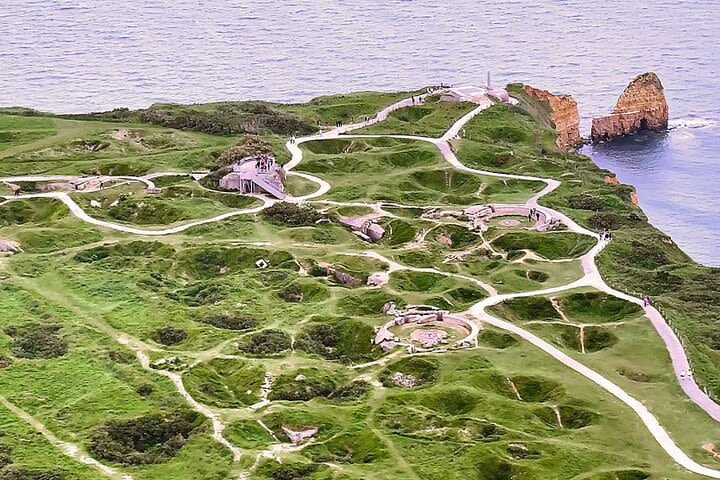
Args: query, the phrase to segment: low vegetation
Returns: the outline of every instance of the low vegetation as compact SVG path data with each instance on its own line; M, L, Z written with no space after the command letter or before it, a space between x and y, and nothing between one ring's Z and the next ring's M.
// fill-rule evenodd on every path
M100 459L118 463L131 465L150 464L164 462L175 456L198 426L198 415L188 413L178 414L166 416L155 415L140 417L128 420L110 420L96 430L93 435L89 445L90 452L96 457Z

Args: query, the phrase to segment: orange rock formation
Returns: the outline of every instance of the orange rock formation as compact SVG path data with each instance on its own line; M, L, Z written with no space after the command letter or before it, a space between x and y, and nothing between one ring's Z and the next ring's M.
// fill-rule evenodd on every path
M593 119L592 124L591 138L593 142L607 141L641 132L650 131L655 132L667 129L669 116L667 103L662 84L655 73L649 72L637 77L629 84L620 97L611 115Z
M579 130L579 116L576 102L571 95L557 94L553 94L547 91L535 88L528 85L523 85L523 89L526 94L542 103L547 105L551 121L557 133L555 144L562 149L568 149L576 147L582 144L582 140Z

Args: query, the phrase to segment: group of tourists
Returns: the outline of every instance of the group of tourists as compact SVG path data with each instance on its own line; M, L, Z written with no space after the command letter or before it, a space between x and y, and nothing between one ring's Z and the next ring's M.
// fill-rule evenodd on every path
M609 241L613 239L613 233L608 230L604 229L599 232L599 239L602 241L607 240L605 241Z
M296 137L293 135L292 135L289 140L290 145L291 144L295 144L296 142Z
M539 221L540 219L541 213L537 208L533 207L529 209L528 216L528 221L534 221L532 220Z

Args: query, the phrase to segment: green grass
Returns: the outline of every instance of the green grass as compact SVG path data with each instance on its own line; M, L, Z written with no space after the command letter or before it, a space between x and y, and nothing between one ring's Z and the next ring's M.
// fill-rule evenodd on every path
M492 242L493 246L508 253L525 249L533 251L542 257L550 260L554 260L578 257L588 252L595 242L593 238L571 232L544 234L536 232L518 232L514 233L507 233L499 237Z
M475 104L464 102L437 102L405 107L392 111L386 120L360 129L352 133L369 134L401 134L436 137L440 137L460 118L475 108Z
M0 309L6 321L0 334L0 358L11 364L0 371L0 389L6 398L40 420L59 438L87 448L94 433L106 422L184 411L188 406L169 379L142 369L134 353L118 340L126 338L144 347L152 361L177 357L185 389L227 422L226 437L244 451L239 464L233 464L230 452L212 439L210 421L205 421L172 459L153 465L118 468L138 479L236 479L266 447L288 439L283 429L319 428L315 442L300 450L279 452L282 463L264 457L251 479L466 479L541 478L576 479L697 478L674 464L653 440L632 411L613 396L515 336L489 327L480 332L478 348L409 357L400 347L391 359L371 344L374 328L390 320L380 311L385 302L430 304L459 313L487 295L474 283L430 272L393 271L388 284L375 289L363 285L369 274L389 269L381 261L352 255L372 249L405 264L470 276L490 283L503 294L564 285L582 276L580 262L511 261L478 248L483 240L458 221L430 222L415 208L387 207L400 218L382 219L388 237L372 247L334 222L292 227L258 215L237 217L166 237L143 238L85 225L54 200L35 199L11 201L0 208L0 237L19 240L26 253L0 258ZM681 332L699 375L710 384L720 364L715 317L717 274L694 264L646 222L643 213L629 203L629 188L604 183L604 173L583 157L556 151L552 134L515 107L493 106L473 120L454 147L461 161L483 168L561 178L564 184L542 202L562 210L588 228L612 228L617 235L600 257L602 273L616 286L635 293L648 293ZM492 313L522 325L616 383L646 405L688 455L715 469L720 464L700 448L703 442L719 443L712 420L686 400L671 372L665 348L636 306L584 289L556 295L568 325L547 298L527 297L502 303ZM236 138L174 130L141 123L139 111L68 119L0 114L0 174L179 171L207 168ZM444 206L458 210L470 204L523 202L543 186L537 182L508 181L456 171L444 162L432 144L389 139L363 140L342 138L303 144L306 157L298 168L327 179L333 187L326 199ZM244 127L254 118L282 161L288 158L282 146L290 130L367 115L408 95L361 93L321 98L299 105L236 102L189 106L158 105L152 110L219 122L192 128ZM130 185L73 197L92 215L130 224L166 225L251 206L245 197L205 191L185 176L157 180L164 191L156 197ZM80 480L100 478L95 471L62 455L29 426L3 409L0 443L11 445L17 466L63 469ZM515 260L525 248L549 259L575 258L587 250L593 241L568 232L542 233L492 224L484 238ZM435 103L398 111L375 128L440 135L467 106ZM56 325L68 352L56 358L18 359L17 339L3 330L8 326ZM268 329L282 332L283 352L260 356L237 349ZM308 275L318 263L331 265L359 279L357 286L344 286L328 277ZM266 371L275 379L269 406L252 412ZM169 326L188 333L182 341L168 346L156 343L156 331ZM424 380L417 388L401 388L389 380L398 371ZM291 175L287 189L296 196L311 192L316 186ZM327 214L365 215L366 208L332 206ZM429 230L423 247L408 248L422 229ZM448 259L449 254L473 249L463 260ZM114 211L109 205L123 193L130 193ZM267 270L254 267L259 257L270 261ZM112 137L121 128L131 132L125 140ZM91 199L101 200L101 208L88 207ZM452 240L452 246L439 241L440 233ZM580 322L586 354L581 354Z
M298 169L319 176L329 182L332 187L326 198L338 201L382 201L420 205L441 205L460 206L496 202L523 202L542 187L537 182L505 181L492 177L485 177L456 171L446 164L435 147L425 142L393 139L336 139L338 140L308 142L302 145L305 156ZM363 182L358 182L358 174L362 174Z

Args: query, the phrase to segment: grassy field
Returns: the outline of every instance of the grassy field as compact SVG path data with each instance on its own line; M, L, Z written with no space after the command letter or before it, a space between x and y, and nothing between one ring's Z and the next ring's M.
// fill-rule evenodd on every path
M352 133L367 134L401 134L440 137L460 118L475 108L475 104L464 102L435 102L405 107L392 111L386 120L360 129Z
M444 205L459 206L490 202L504 202L509 203L523 201L541 188L537 183L517 181L506 181L492 177L486 177L459 172L447 166L434 146L426 142L391 139L341 139L308 142L303 144L304 159L298 168L302 171L319 176L330 183L332 187L326 198L338 201L369 202L383 201L417 205ZM362 181L358 181L358 174L362 174Z
M431 305L459 314L489 294L472 279L488 283L502 293L524 292L567 284L583 276L579 258L593 243L568 231L537 233L524 218L514 227L493 220L482 235L457 218L427 219L421 207L438 206L454 211L484 203L523 203L544 185L465 173L452 169L429 142L388 139L340 139L303 143L304 159L297 169L328 180L333 189L304 212L239 216L165 236L137 236L84 224L56 199L22 199L0 204L0 239L18 240L24 252L0 258L0 397L28 413L61 440L74 443L95 458L136 479L231 479L249 471L251 479L371 479L586 480L695 479L662 451L632 411L610 394L513 335L484 327L475 348L409 356L402 346L388 353L372 343L376 328L391 319L381 311L385 303ZM297 106L241 101L203 105L157 105L141 111L117 111L63 118L3 110L0 116L0 174L141 174L166 170L184 173L156 180L162 192L150 195L139 183L127 183L94 193L71 192L72 198L93 217L144 228L172 225L257 205L254 199L205 189L184 174L217 167L218 156L246 133L258 134L284 162L289 156L282 146L288 135L315 131L327 123L353 121L417 92L361 93L318 98ZM712 271L698 267L645 223L644 214L629 203L629 187L607 183L588 159L554 150L552 133L515 108L493 106L468 124L463 138L454 145L460 160L474 167L560 178L563 186L544 201L591 228L612 227L617 236L600 259L603 274L621 288L650 293L686 338L698 373L711 386L716 371L711 319L715 278ZM701 449L702 444L720 442L708 417L685 399L673 377L664 346L634 306L592 291L571 291L551 298L531 297L504 302L492 311L525 327L613 381L645 403L685 451L699 462L720 469L720 462ZM16 480L97 479L103 475L67 456L16 414L0 404L0 477ZM465 104L430 103L397 110L372 132L438 135L472 107ZM372 246L334 220L336 215L366 215L374 210L361 204L382 202L393 216L379 219L388 234ZM213 411L226 426L224 436L242 451L239 462L213 438L212 422L191 409L179 389ZM299 448L287 448L290 432L317 427L316 437ZM286 189L295 196L311 193L317 185L291 175ZM404 266L433 270L397 269L365 254L370 249ZM375 273L388 273L388 283L373 288L365 283ZM684 281L704 282L704 288L691 291ZM269 406L248 408L267 397Z

